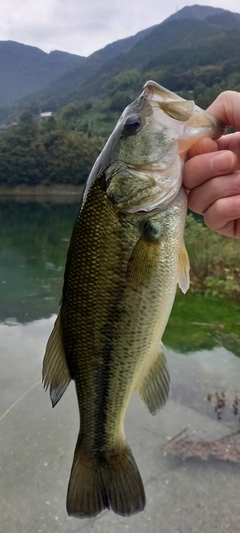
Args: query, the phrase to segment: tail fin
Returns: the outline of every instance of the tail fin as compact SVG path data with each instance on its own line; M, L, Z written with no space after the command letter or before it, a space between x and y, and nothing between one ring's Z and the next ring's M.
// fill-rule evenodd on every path
M129 446L120 452L103 457L99 463L96 458L87 456L81 448L77 445L74 457L68 489L67 500L67 511L70 516L74 516L78 518L86 518L95 516L105 509L111 509L116 513L123 516L129 516L143 510L145 506L145 493L141 477Z

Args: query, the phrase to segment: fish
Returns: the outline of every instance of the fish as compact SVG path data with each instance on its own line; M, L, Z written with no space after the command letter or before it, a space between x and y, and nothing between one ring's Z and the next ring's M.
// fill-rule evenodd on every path
M224 125L209 113L196 106L193 100L186 100L152 81L147 81L139 97L124 110L112 134L94 165L87 182L79 214L74 227L67 256L59 313L48 341L43 363L43 386L50 391L52 406L56 405L73 379L75 385L80 415L80 428L74 455L68 488L66 505L68 514L78 518L95 517L106 508L122 516L129 516L144 510L146 497L141 476L125 436L124 425L125 414L132 394L136 391L151 414L157 413L166 403L170 392L170 378L162 338L174 302L177 284L185 294L189 286L189 259L184 243L184 228L187 209L187 194L182 185L182 169L187 150L201 137L217 138L224 132Z

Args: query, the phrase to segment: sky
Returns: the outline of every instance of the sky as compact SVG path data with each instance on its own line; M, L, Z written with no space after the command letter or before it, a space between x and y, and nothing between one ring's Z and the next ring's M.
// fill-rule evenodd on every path
M240 13L240 0L150 0L34 0L0 0L0 40L11 40L38 47L46 52L54 50L60 50L86 56L114 41L136 34L138 31L162 22L166 18L187 5L197 4L223 8L231 11Z

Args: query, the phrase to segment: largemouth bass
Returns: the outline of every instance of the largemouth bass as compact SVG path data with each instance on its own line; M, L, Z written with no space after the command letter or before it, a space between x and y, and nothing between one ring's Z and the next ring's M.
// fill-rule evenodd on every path
M211 115L197 107L193 101L187 101L149 80L138 98L125 109L105 147L96 162L88 179L81 208L73 232L68 252L60 311L47 344L43 367L43 381L45 388L49 387L52 406L56 405L72 379L75 383L80 413L80 430L76 446L67 495L67 512L76 517L93 517L106 508L127 517L144 509L145 495L141 477L124 433L124 418L131 395L136 390L152 415L167 402L169 394L169 374L161 340L173 305L177 284L185 293L189 285L189 262L183 239L184 227L187 208L187 196L182 186L182 167L186 152L202 136L217 137L223 132L223 125Z

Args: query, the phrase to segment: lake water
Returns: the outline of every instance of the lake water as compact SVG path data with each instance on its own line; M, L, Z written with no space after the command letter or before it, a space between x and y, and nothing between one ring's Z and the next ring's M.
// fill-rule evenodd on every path
M169 439L187 428L188 439L216 440L240 429L239 416L233 414L232 404L240 392L240 352L239 343L240 305L236 302L210 298L189 293L184 297L178 297L164 338L172 383L171 398L166 407L154 418L149 414L136 396L131 401L126 420L126 433L143 478L147 499L145 512L130 518L122 518L108 511L95 519L82 521L67 517L65 506L66 491L78 429L78 413L74 389L71 385L58 405L52 410L48 394L44 393L41 383L41 365L47 339L52 328L61 294L62 282L67 249L74 221L78 212L79 200L68 199L45 202L31 201L7 201L2 198L0 204L0 450L0 516L2 531L8 533L70 533L83 530L87 532L117 533L122 531L161 533L212 533L239 532L240 506L239 494L240 478L239 464L211 457L204 462L199 456L183 461L181 457L166 454L165 446ZM215 397L209 403L207 395L224 391L226 405L219 420L214 409Z

